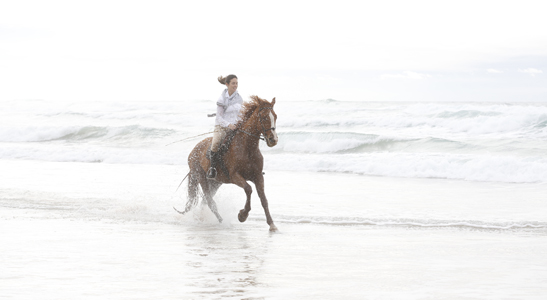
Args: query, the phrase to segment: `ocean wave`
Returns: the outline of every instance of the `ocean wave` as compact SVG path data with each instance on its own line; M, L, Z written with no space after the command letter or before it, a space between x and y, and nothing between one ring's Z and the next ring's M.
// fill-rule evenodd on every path
M493 182L522 183L530 183L547 182L547 158L542 156L526 157L494 155L477 155L434 153L370 153L366 154L335 154L329 155L311 154L307 155L283 154L266 156L265 168L274 170L291 171L350 173L363 175L414 178L430 178Z
M547 223L534 221L521 221L515 222L511 221L503 222L487 222L475 220L443 220L421 219L371 219L356 217L330 217L298 216L274 215L276 222L281 223L310 224L315 224L331 226L371 226L402 227L440 228L455 228L474 229L497 230L543 229L547 229ZM257 217L249 217L252 219L260 220L263 218Z
M451 135L457 134L476 135L498 135L504 137L515 135L537 138L547 138L547 104L504 104L482 103L394 103L372 102L352 102L327 99L318 101L279 102L275 108L279 117L277 126L280 131L309 131L313 130L332 131L342 128L347 131L394 135L398 133L413 137L422 136L425 131L428 136L450 139ZM119 126L128 126L135 123L141 126L168 129L195 126L210 129L215 121L205 116L215 111L214 100L204 100L189 102L120 102L62 103L38 101L9 103L0 113L0 119L23 124L19 126L24 130L26 126L45 127L60 120L65 124L84 124L88 126L105 126L105 124L115 124ZM0 128L0 141L7 141L2 138L3 134ZM22 118L29 122L16 122Z
M314 132L297 131L293 132L279 132L279 144L274 149L264 149L266 153L270 151L274 152L297 153L358 153L384 151L399 151L403 150L408 151L432 149L442 150L472 150L477 148L477 145L467 144L462 142L430 137L420 138L401 138L351 132Z
M309 132L299 131L297 132L283 132L279 133L279 142L276 150L286 152L315 153L334 153L354 150L364 145L371 145L377 143L380 137L378 135L364 134L348 132Z
M135 101L115 102L96 101L92 102L77 102L69 103L43 100L41 101L30 101L0 102L0 105L4 104L0 112L0 120L5 121L5 124L22 124L19 126L46 126L51 123L78 124L84 123L93 126L101 126L112 123L125 125L136 124L161 128L171 128L179 126L212 126L211 119L206 115L215 111L214 100L205 101L199 100L191 103L172 101L139 102Z
M352 153L308 153L264 152L264 167L266 171L271 170L305 172L318 172L349 173L373 176L451 179L475 181L518 183L540 183L547 182L547 157L540 155L533 156L478 154L465 154L434 152L374 152ZM23 144L17 143L3 143L0 148L0 159L36 160L41 161L128 164L186 165L186 159L194 143L169 147L162 145L139 145L133 146L122 143L125 147L106 147L100 144L82 143Z
M501 136L514 135L529 135L533 138L538 133L540 138L546 138L545 133L536 129L545 128L547 119L547 105L510 105L500 104L412 103L404 104L354 103L337 102L333 104L314 105L310 102L306 105L300 104L290 110L286 109L277 112L280 117L278 127L287 129L316 128L322 130L339 127L354 129L358 128L372 131L381 130L395 132L402 131L406 134L419 134L425 131L435 134L446 135L455 134L488 135L497 134Z
M46 126L4 127L0 127L0 142L33 142L56 141L77 141L97 139L106 140L133 139L160 139L171 135L177 131L172 129L144 127L139 125L117 126Z
M75 143L70 145L62 144L34 145L5 144L0 147L0 159L33 160L39 161L62 162L98 163L121 164L132 164L185 165L189 151L181 153L179 149L174 147L168 148L163 145L154 147L140 145L136 147L107 147L85 143Z
M536 124L532 125L535 129L536 128L542 129L547 127L547 114L541 116L539 116Z
M457 179L476 181L521 182L547 182L547 104L438 103L405 103L349 102L328 99L323 101L278 102L275 108L279 118L277 123L279 142L276 147L268 148L261 142L261 150L265 156L265 169L296 171L327 172L339 172L378 176ZM0 159L20 159L54 161L119 163L124 164L185 164L186 155L203 136L165 147L169 143L211 131L214 120L205 116L214 108L214 100L189 102L135 102L53 103L45 101L10 102L0 112Z
M445 118L449 119L450 118L461 119L474 118L483 116L492 117L502 115L502 112L486 111L477 110L461 109L463 110L448 111L444 111L435 115L434 116L438 118Z

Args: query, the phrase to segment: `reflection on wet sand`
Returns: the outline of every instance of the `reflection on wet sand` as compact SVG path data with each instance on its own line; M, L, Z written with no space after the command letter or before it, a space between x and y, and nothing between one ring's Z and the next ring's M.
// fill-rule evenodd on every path
M187 238L185 243L188 259L185 263L184 269L191 269L192 276L188 276L189 282L186 282L195 295L209 296L214 295L220 297L235 297L249 299L263 298L259 291L267 285L258 279L263 271L264 260L268 249L268 239L264 238L265 232L260 232L263 236L259 238L252 236L254 232L249 232L250 227L236 229L232 228L228 229L211 226L206 228L202 227L193 228L193 232Z

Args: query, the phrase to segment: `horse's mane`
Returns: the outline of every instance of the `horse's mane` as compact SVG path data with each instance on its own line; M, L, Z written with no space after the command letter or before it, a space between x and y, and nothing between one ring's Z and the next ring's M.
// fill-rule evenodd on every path
M262 99L255 95L251 96L250 95L251 101L243 103L242 108L240 112L239 119L240 119L239 124L240 124L246 121L251 117L255 110L263 104L271 104L266 100Z

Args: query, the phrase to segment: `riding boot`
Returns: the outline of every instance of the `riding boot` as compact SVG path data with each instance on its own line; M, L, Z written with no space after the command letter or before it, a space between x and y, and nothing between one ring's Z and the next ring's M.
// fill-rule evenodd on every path
M207 178L215 178L217 174L217 170L216 169L218 165L219 159L219 157L218 152L215 152L211 151L210 160L210 166L207 173Z

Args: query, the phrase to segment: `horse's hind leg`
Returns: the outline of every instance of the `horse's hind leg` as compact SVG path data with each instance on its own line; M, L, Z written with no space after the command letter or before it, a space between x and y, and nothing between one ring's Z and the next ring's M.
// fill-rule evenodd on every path
M215 202L212 196L212 190L216 191L219 187L213 187L213 189L210 188L208 180L206 177L205 172L200 172L199 181L203 191L205 199L206 200L208 205L211 210L215 215L220 223L222 223L222 218L218 212L218 210Z
M216 193L222 184L222 183L212 179L208 179L208 183L211 197L214 197Z

